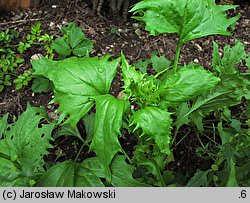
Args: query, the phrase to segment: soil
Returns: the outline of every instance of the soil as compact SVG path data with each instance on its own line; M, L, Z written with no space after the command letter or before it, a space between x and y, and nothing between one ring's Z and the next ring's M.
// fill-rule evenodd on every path
M75 6L68 9L63 5L59 4L55 6L47 5L42 8L25 11L16 14L12 13L4 14L0 14L0 30L5 29L16 29L23 36L30 31L30 26L41 20L43 32L55 36L60 36L60 27L70 22L74 22L84 30L86 36L94 42L95 47L90 56L99 56L111 54L115 57L119 57L122 50L130 63L134 63L140 59L148 59L155 50L160 55L164 55L170 60L174 58L177 41L177 36L166 34L155 37L151 36L144 30L142 25L132 19L125 23L119 24L108 22L94 15L91 10L91 6L87 4ZM231 36L210 36L191 41L184 45L181 51L180 64L183 65L193 61L203 66L207 69L211 69L211 64L212 42L215 41L222 49L226 44L233 45L235 38L245 43L246 47L246 52L250 53L250 7L249 3L244 3L234 10L231 10L228 14L233 16L240 12L241 18L236 24L235 30ZM44 107L52 115L56 113L57 105L50 105L49 103L53 98L53 92L38 94L33 93L30 85L15 92L15 87L6 88L0 94L0 117L9 112L10 117L9 120L11 123L14 116L18 117L26 108L28 101L32 106ZM189 176L193 175L198 168L203 169L210 167L210 163L201 158L197 157L195 149L200 146L200 142L196 135L190 131L187 139L184 139L178 146L173 149L175 161L168 165L168 170L185 172ZM82 143L74 137L62 137L57 138L54 142L55 148L50 150L51 154L46 158L48 162L61 161L68 159L75 159ZM35 54L43 54L44 50L40 47L34 47L21 56L26 60L25 65L18 67L18 72L20 73L31 68L30 61L31 56ZM125 133L125 136L120 139L122 146L129 156L133 156L133 149L137 142L135 137ZM120 76L118 72L114 81L111 91L112 95L118 95L121 87ZM186 134L188 129L184 126L177 135L176 143ZM88 147L85 147L79 158L81 160L94 154L88 152ZM84 134L84 124L79 121L78 128ZM203 143L208 143L208 138L201 138ZM235 111L240 111L237 107Z

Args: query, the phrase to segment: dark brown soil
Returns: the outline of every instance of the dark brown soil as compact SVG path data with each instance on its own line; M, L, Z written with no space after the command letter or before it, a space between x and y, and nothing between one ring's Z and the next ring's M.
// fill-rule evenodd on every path
M93 57L95 55L100 56L108 54L112 54L116 57L120 56L122 50L130 63L134 63L140 59L147 59L155 51L171 60L174 56L177 43L177 36L167 34L156 37L150 36L148 32L145 32L140 23L131 19L127 22L119 25L107 22L93 15L90 6L86 5L81 8L77 7L66 10L62 5L58 5L57 8L52 8L49 4L40 10L31 10L27 12L24 11L18 14L0 14L0 30L9 28L19 30L22 36L29 31L31 26L37 21L41 21L44 32L51 35L60 36L60 31L59 27L70 22L74 22L83 29L87 37L93 41L95 46L94 51L90 52ZM198 62L207 69L210 69L211 65L212 42L215 41L219 44L221 48L228 44L233 45L235 38L245 43L247 52L250 53L250 8L249 4L243 4L238 8L230 12L229 15L234 15L239 12L242 16L238 22L232 36L211 36L192 41L182 47L180 61L182 65L194 61ZM53 99L53 93L34 94L29 86L15 92L15 87L7 88L0 94L0 116L9 113L11 122L13 116L19 116L26 108L28 102L34 106L38 106L45 107L49 114L55 114L57 106L47 104ZM200 144L196 135L191 131L187 139L184 139L177 147L173 149L175 161L169 164L168 169L176 171L181 171L191 175L199 168L204 169L210 166L209 162L197 157L195 150ZM75 158L82 143L75 138L71 137L60 137L55 140L55 148L51 150L51 154L47 158L48 161L62 161L66 159L75 159ZM137 142L136 138L132 136L126 135L120 139L122 146L129 156L132 156L134 146ZM28 51L22 56L26 61L26 65L17 69L21 74L24 70L28 70L31 66L29 62L31 56L38 53L43 54L44 50L38 47L34 47ZM121 76L117 74L112 87L111 93L117 95L122 85L120 80ZM88 153L88 148L85 147L79 158L82 159L95 154ZM177 136L176 143L181 139L188 129L184 127ZM85 131L83 124L79 124L79 130ZM201 139L205 143L209 141L204 138ZM139 30L140 35L136 34Z

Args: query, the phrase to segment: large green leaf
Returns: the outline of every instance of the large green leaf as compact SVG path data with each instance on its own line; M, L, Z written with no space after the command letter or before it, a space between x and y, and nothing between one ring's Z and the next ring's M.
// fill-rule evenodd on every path
M37 186L44 187L100 187L104 186L102 182L99 177L98 177L90 170L86 168L82 165L73 161L67 160L50 168L37 182Z
M2 186L20 185L20 180L24 180L25 184L24 186L28 186L29 182L28 180L33 180L36 173L43 171L43 167L44 163L43 156L49 153L48 152L47 149L52 147L50 141L52 140L51 133L54 127L54 123L38 126L42 118L46 118L44 109L37 108L31 107L28 104L27 110L21 115L16 123L12 125L5 125L5 129L3 132L3 137L0 141L0 176L6 177L6 181L1 181Z
M245 89L244 80L237 75L227 75L221 77L221 82L217 85L215 89L210 92L199 97L196 101L193 106L193 110L199 108L203 115L206 115L213 111L220 109L223 109L224 107L228 107L239 104L241 101L242 96L244 95L247 90Z
M211 91L207 93L203 94L197 98L192 106L188 112L181 117L177 120L175 124L177 124L187 118L190 114L194 112L195 114L196 119L198 119L198 117L202 118L212 112L241 103L241 99L244 95L246 91L245 87L244 80L237 75L231 74L233 75L225 75L221 77L221 80L217 86Z
M74 127L81 118L85 116L87 112L91 109L94 104L94 100L92 98L97 95L106 94L108 93L113 79L116 73L118 64L120 60L119 58L112 61L109 61L110 56L107 56L99 60L97 57L92 58L88 57L82 58L78 58L74 57L59 61L49 61L44 58L40 60L32 61L32 64L35 70L35 75L41 75L48 78L52 81L54 85L55 97L55 101L58 101L60 104L59 111L64 113L64 115L69 115L68 122Z
M129 102L120 100L108 94L106 95L95 96L96 106L95 124L94 131L94 136L90 148L95 151L101 162L104 166L107 174L111 177L110 173L109 166L113 158L117 153L122 151L118 138L119 133L120 135L120 130L122 126L122 119L124 112L129 106Z
M236 44L231 49L228 45L224 49L223 57L221 58L219 53L219 49L218 45L214 42L213 50L213 54L212 65L217 72L217 75L219 75L221 80L214 89L213 88L210 92L204 93L197 98L194 102L191 108L187 111L182 116L178 118L175 124L179 125L190 116L196 119L191 119L194 121L200 121L195 123L197 124L201 123L203 117L207 115L212 112L217 111L224 108L236 105L241 103L241 98L249 94L249 90L247 90L247 80L237 73L235 66L241 64L243 60L246 56L244 49L244 44L236 40Z
M111 185L115 187L143 187L148 186L134 179L132 175L135 169L134 167L126 163L125 158L125 156L123 156L117 155L112 161L111 166L110 164L111 174ZM86 168L90 170L97 176L103 178L107 178L106 175L105 170L103 166L97 157L93 157L95 158L89 158L85 160L84 161L82 165Z
M156 35L164 33L176 33L180 36L182 44L191 40L209 35L219 34L224 35L229 35L227 28L234 23L239 19L240 15L227 19L225 11L229 9L235 8L237 6L221 5L216 5L214 0L204 0L200 1L194 0L143 0L136 4L130 11L137 13L143 12L143 16L134 18L138 20L146 23L146 28L152 35Z
M63 38L59 38L55 40L52 43L52 48L58 53L63 56L67 56L70 55L71 52L70 47L66 40Z
M171 76L170 76L164 80L160 87L160 93L162 104L163 107L170 106L176 106L181 103L195 98L195 97L200 95L210 90L215 87L218 82L220 81L220 79L216 77L211 73L205 70L201 67L194 68L190 68L182 67L178 72Z
M136 125L135 130L141 127L143 135L148 135L150 139L154 139L156 144L159 148L162 153L169 154L171 153L169 147L171 138L170 137L171 126L172 120L170 117L171 114L157 107L144 107L146 108L136 111L134 114L131 118L131 125L135 124Z

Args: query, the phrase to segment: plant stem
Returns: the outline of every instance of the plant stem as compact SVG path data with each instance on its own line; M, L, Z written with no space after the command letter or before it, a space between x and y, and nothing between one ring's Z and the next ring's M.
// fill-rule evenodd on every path
M158 168L157 173L158 171L158 177L161 183L161 187L166 187L165 181L164 180Z
M219 146L219 144L214 140L209 137L209 136L204 133L201 135L203 135L209 140L215 144L215 146Z
M186 133L180 140L177 144L176 143L174 147L176 147L189 135L190 131Z
M161 172L160 168L158 164L154 159L149 159L153 162L151 163L154 163L157 173L156 175L159 181L160 181L161 187L166 187L165 181L164 180L161 174Z
M182 42L182 38L180 38L178 42L178 44L176 49L176 53L174 61L174 67L173 65L174 71L174 73L176 73L178 68L178 63L180 55L181 48L183 43Z
M155 75L154 76L155 80L157 78L162 74L169 70L168 68L164 69L163 71L159 72Z
M205 146L201 140L199 134L197 132L196 135L201 145L204 149L206 149Z
M22 170L22 166L17 162L19 161L12 161L11 157L10 156L0 152L0 157L1 157L8 160L13 163L16 167L17 169Z
M122 151L128 160L130 164L134 163L132 161L125 151L122 149Z
M178 133L178 129L177 128L174 134L173 138L171 142L171 145L173 145L176 139Z
M81 151L82 151L84 146L85 146L84 143L83 143L79 151L78 152L76 157L74 161L78 161L77 160L80 155Z

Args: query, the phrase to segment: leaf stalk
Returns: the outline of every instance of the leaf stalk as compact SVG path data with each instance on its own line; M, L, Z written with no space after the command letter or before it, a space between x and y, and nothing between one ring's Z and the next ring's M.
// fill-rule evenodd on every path
M81 147L76 156L74 161L76 162L78 159L85 145L85 143L83 143Z
M175 56L173 68L174 68L174 73L176 73L178 68L178 63L180 55L181 48L183 43L182 42L182 38L180 38L178 42L178 44L176 50L176 55Z

